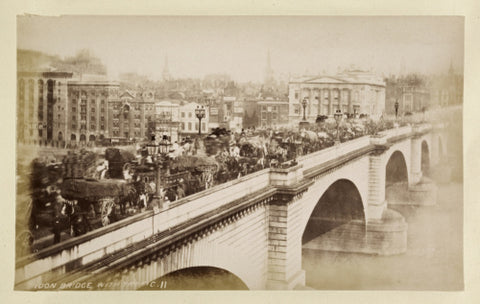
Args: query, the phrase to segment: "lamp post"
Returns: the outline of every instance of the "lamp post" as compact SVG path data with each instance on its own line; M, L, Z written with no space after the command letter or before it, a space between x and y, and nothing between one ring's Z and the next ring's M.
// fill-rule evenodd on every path
M397 100L394 105L395 111L395 117L397 120L398 115L398 111L399 105L398 100Z
M336 136L335 145L340 144L339 131L339 126L342 119L343 115L342 111L339 109L338 108L334 114L334 117L336 121L337 125L337 132Z
M308 102L308 100L305 96L301 102L301 103L303 107L303 120L300 121L299 125L300 129L304 129L308 128L309 124L307 120L306 119L306 109Z
M197 108L195 110L195 114L196 116L199 120L199 133L197 134L201 135L201 121L205 116L205 110L204 106L197 106Z
M152 136L152 140L147 146L148 155L151 156L156 166L156 192L153 198L153 207L155 211L165 208L164 203L161 197L161 189L162 169L166 166L168 166L167 159L166 160L169 150L170 143L168 140L166 135L163 135L162 141L161 139L158 144L155 140L155 136Z
M308 101L306 97L302 100L301 104L302 102L303 110L303 121L306 121L306 107L308 103Z

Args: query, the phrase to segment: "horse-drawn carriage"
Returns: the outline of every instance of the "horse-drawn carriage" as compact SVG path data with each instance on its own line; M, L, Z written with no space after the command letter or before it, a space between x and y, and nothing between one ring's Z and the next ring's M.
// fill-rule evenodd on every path
M63 197L67 200L67 204L71 204L72 200L77 202L78 207L71 206L67 214L72 215L75 213L82 214L83 222L79 219L77 225L89 225L93 228L106 225L117 220L126 214L126 206L128 202L132 205L137 203L139 194L134 183L119 179L90 180L80 179L70 179L64 181L61 188ZM80 229L79 231L89 230L84 227L73 227L73 229Z

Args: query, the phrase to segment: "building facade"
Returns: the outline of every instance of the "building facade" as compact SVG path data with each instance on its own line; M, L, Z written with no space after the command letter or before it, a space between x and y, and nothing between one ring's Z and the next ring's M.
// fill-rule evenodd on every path
M155 111L154 93L151 91L140 92L140 93L125 91L116 99L109 101L109 115L108 128L110 137L119 137L138 140L147 139L150 137L149 128L148 124L153 118Z
M112 129L110 128L111 122L110 108L112 103L118 100L119 88L119 83L103 80L97 80L73 80L68 82L68 98L70 101L65 113L67 115L68 139L71 143L82 143L80 144L90 143L93 145L95 141L110 137Z
M191 135L198 134L199 130L199 119L196 117L195 110L197 107L201 107L202 105L193 102L191 103L187 103L183 105L179 106L179 112L180 116L179 118L180 126L180 130L181 136L187 136ZM210 112L208 107L203 106L205 110L205 117L201 121L201 133L205 134L205 133L209 132L209 120Z
M243 127L243 101L238 99L234 96L224 96L221 104L223 115L223 125L225 125L227 129L231 130L235 132L240 132Z
M287 125L289 121L289 102L287 101L273 100L272 98L268 98L257 102L257 109L256 113L259 113L258 118L257 126L264 127L273 128L285 125Z
M378 118L384 113L385 107L385 82L380 78L374 75L361 71L348 71L336 76L300 77L289 82L289 119L290 123L295 123L299 121L303 118L303 109L302 102L305 98L307 102L305 112L307 121L314 121L318 115L323 115L332 116L338 108L344 113L357 114L366 114L373 118Z
M56 145L63 144L67 138L68 130L68 111L69 103L67 91L67 83L72 77L73 73L61 72L18 72L17 77L17 141L23 143L47 145Z
M170 141L173 142L179 141L179 127L180 123L179 118L179 104L168 101L156 101L154 104L154 113L149 122L148 123L149 127L147 132L151 135L154 135L157 140L161 138L165 135L169 137Z

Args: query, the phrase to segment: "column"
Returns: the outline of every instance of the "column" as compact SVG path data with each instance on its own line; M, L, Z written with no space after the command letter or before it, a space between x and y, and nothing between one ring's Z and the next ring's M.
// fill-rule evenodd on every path
M328 89L328 95L329 107L329 111L328 115L333 115L334 111L333 112L333 107L332 94L331 89Z
M312 113L311 112L313 100L313 90L311 87L309 90L309 99L307 115L307 119L308 121L308 116L311 116Z
M350 89L349 88L347 92L348 96L348 110L350 114L353 114L354 113L352 101L352 90Z

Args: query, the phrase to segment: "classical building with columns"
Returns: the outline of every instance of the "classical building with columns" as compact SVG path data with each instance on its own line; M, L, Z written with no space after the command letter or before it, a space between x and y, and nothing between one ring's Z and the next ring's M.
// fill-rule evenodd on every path
M302 77L293 79L289 82L289 123L295 123L299 121L303 118L303 111L302 100L307 99L306 112L307 121L314 122L318 115L325 115L330 116L334 114L337 109L341 109L343 113L358 114L366 114L373 118L378 118L384 113L385 107L385 83L382 78L366 72L356 70L352 71L346 71L335 76Z

